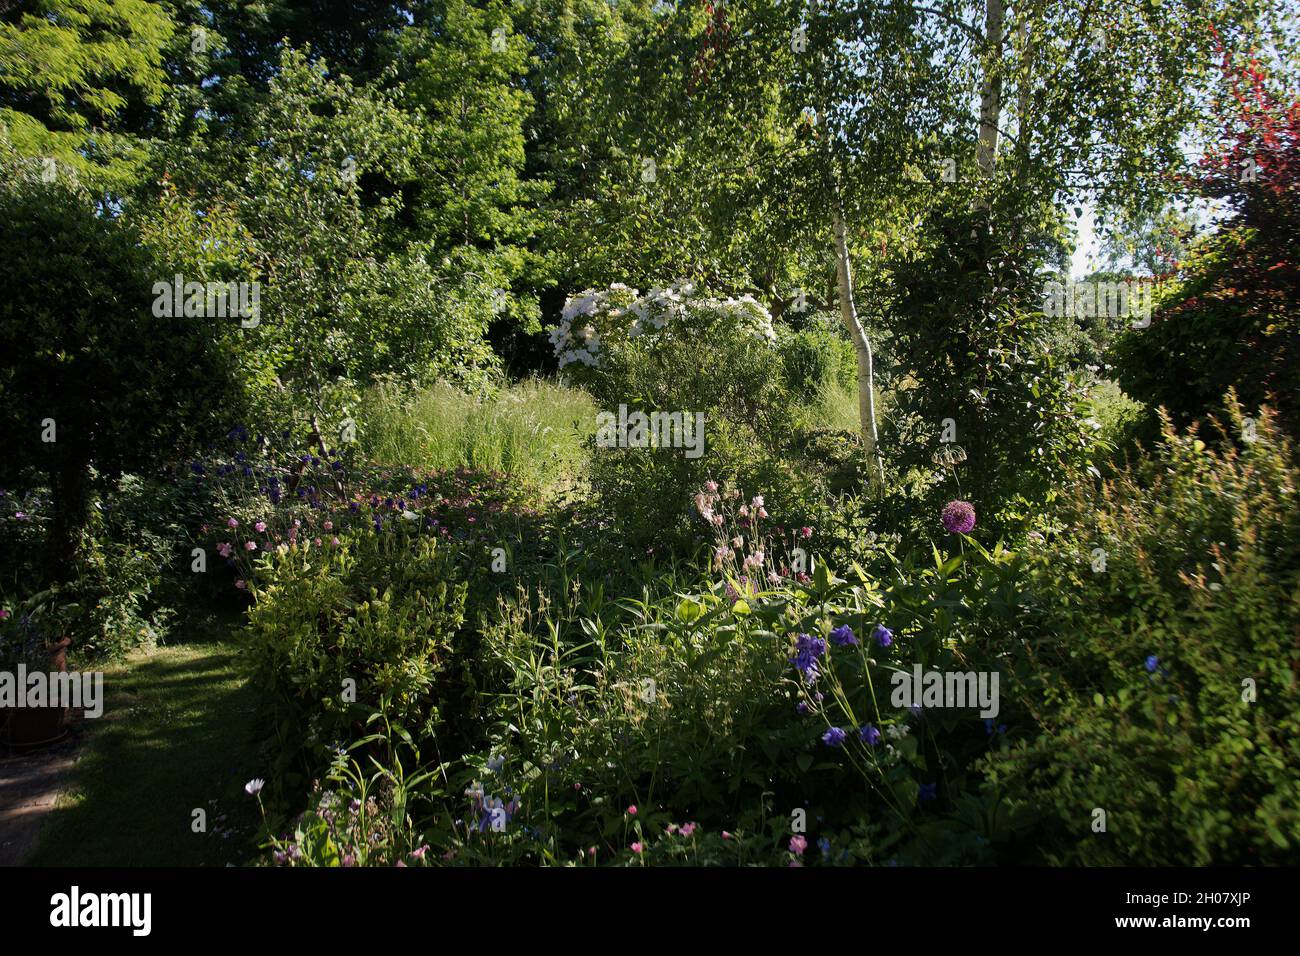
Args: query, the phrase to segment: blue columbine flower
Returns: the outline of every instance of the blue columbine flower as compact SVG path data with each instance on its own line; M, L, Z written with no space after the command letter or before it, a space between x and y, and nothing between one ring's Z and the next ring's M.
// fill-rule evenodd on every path
M887 628L882 625L879 625L874 629L872 637L882 647L888 647L892 644L893 638L893 633Z
M811 684L819 675L817 660L824 655L826 648L825 640L806 634L798 635L796 646L796 656L789 659Z
M1145 667L1148 672L1151 673L1155 672L1159 664L1158 656L1154 655L1149 655L1145 661Z
M859 729L859 739L870 746L874 746L878 745L882 737L881 732L872 725L865 725Z
M830 727L822 736L822 741L829 746L834 747L839 747L847 737L847 735L844 730L838 727Z
M857 645L858 642L850 627L846 625L841 625L830 632L830 640L838 646L846 646Z
M920 785L918 796L921 802L927 802L936 799L937 795L937 785L930 783Z
M824 857L829 857L831 846L829 839L825 837L820 837L817 842L817 845L823 856Z

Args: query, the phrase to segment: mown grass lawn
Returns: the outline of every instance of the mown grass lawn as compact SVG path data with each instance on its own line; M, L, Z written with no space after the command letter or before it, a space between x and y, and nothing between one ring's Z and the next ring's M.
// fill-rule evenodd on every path
M196 619L175 632L189 634L190 642L133 654L124 664L104 671L105 715L82 724L83 740L80 756L67 787L45 824L29 865L80 866L218 865L246 863L256 852L250 841L258 821L255 802L243 792L243 784L256 774L253 732L256 699L232 638L239 624L237 615L213 615ZM206 832L194 832L195 809L206 812Z

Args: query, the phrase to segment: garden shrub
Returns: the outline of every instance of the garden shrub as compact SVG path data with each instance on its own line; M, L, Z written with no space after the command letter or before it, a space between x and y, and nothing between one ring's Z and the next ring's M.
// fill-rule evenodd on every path
M762 487L779 500L792 503L789 520L801 520L802 503L815 501L821 494L815 473L788 457L771 451L750 426L724 418L706 422L704 455L688 459L679 448L594 448L587 468L593 492L626 545L633 548L685 543L689 520L691 499L702 483L713 476L746 487Z
M153 283L167 273L138 240L133 230L97 205L91 195L60 177L48 183L6 152L0 154L0 218L7 224L0 236L0 259L5 265L6 293L0 301L0 427L9 440L0 467L0 479L8 489L48 487L51 509L44 556L34 558L47 582L65 576L71 567L95 491L125 472L156 475L218 434L218 417L239 407L232 355L220 348L215 323L153 315Z
M1231 65L1224 59L1224 74L1232 96L1217 148L1203 157L1193 187L1201 197L1223 203L1230 212L1218 231L1202 240L1180 266L1178 279L1146 328L1127 333L1112 350L1124 391L1152 407L1164 406L1178 426L1209 413L1231 386L1249 407L1270 402L1292 436L1300 429L1296 396L1300 386L1300 292L1296 264L1300 256L1300 105L1291 93L1279 95L1262 71L1247 65ZM1243 166L1258 167L1256 176L1243 175ZM1167 374L1176 365L1178 375Z
M897 451L887 456L890 493L879 502L875 515L892 530L921 531L913 516L932 514L959 489L942 480L955 474L987 527L999 534L1018 533L1032 527L1043 506L1088 464L1095 440L1084 382L1050 350L1049 322L1042 316L1036 257L1011 244L1011 231L991 233L981 213L947 212L927 225L926 242L918 253L892 266L890 307L886 310L890 358L882 375L892 394L892 413L887 417L881 447ZM945 442L960 449L960 462L944 462ZM909 507L908 498L917 498L918 508ZM944 436L947 421L955 433Z
M786 390L792 394L809 393L829 385L836 385L846 388L856 388L857 374L856 355L853 347L838 330L822 325L816 325L796 332L783 327L778 332L778 348L781 359L781 368Z
M1034 712L1042 730L989 760L989 774L1009 794L1032 799L1053 821L1038 837L1043 859L1052 863L1148 865L1268 864L1292 861L1300 844L1300 701L1295 678L1300 662L1295 636L1299 622L1300 523L1294 502L1299 474L1292 446L1267 408L1251 423L1230 394L1224 423L1212 422L1218 442L1203 440L1196 428L1176 433L1166 415L1159 449L1097 488L1082 486L1069 501L1060 537L1043 547L1033 566L1040 618L1032 666L1024 674L1024 706ZM1105 811L1105 832L1093 831L1096 810Z
M608 291L587 291L566 303L561 324L551 333L559 365L591 391L600 410L616 411L620 404L645 411L705 412L710 421L724 418L753 426L761 441L775 442L791 421L791 408L781 385L780 360L770 314L752 298L720 300L694 296L690 285L653 290L644 296L622 285L613 285Z
M260 559L257 578L249 585L255 599L248 615L248 645L259 683L268 693L282 757L293 762L305 750L313 751L357 739L368 715L376 712L421 738L432 734L440 719L438 686L451 667L452 638L463 619L465 587L454 580L445 550L434 537L396 532L385 533L360 527L328 544L314 545L310 539L284 545Z

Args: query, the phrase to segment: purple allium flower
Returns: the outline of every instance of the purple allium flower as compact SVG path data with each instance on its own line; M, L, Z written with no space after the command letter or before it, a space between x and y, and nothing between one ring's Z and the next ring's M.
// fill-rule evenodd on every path
M882 647L889 647L892 643L893 639L893 635L892 631L882 625L877 625L873 632L872 637Z
M838 646L844 646L857 645L858 642L851 629L848 625L841 625L830 632L830 638L832 642Z
M872 725L865 725L859 729L859 734L860 740L870 746L874 746L878 745L882 737L881 733L877 728Z
M976 521L976 516L974 508L968 501L955 500L948 503L942 511L941 520L944 527L950 533L966 534L974 528Z
M844 730L838 727L830 727L822 736L822 741L827 745L833 747L840 747L847 736Z
M1152 673L1155 672L1159 665L1159 661L1157 655L1149 655L1145 661L1145 667L1147 671Z

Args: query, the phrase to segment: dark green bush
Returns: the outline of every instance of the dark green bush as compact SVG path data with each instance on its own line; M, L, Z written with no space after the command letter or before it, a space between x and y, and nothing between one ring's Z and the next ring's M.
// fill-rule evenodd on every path
M990 776L1007 793L1031 800L1053 822L1035 838L1045 860L1055 863L1150 865L1293 863L1300 843L1300 693L1295 683L1300 657L1295 638L1300 622L1300 517L1294 501L1299 475L1293 447L1265 409L1252 428L1230 395L1226 427L1218 427L1218 451L1192 431L1179 435L1165 418L1164 439L1156 453L1094 490L1082 487L1066 509L1066 531L1038 555L1033 569L1039 614L1033 666L1022 675L1023 705L1038 717L1039 734L988 761ZM1096 810L1105 811L1105 832L1093 831Z
M7 436L6 453L0 461L0 482L8 489L50 487L52 504L44 565L37 576L55 580L69 573L95 488L128 471L144 475L163 472L221 430L220 418L235 407L230 355L217 347L213 325L204 319L153 316L153 284L168 275L124 224L77 187L61 179L45 183L29 168L9 157L0 157L0 262L4 263L6 289L0 304L0 430Z

